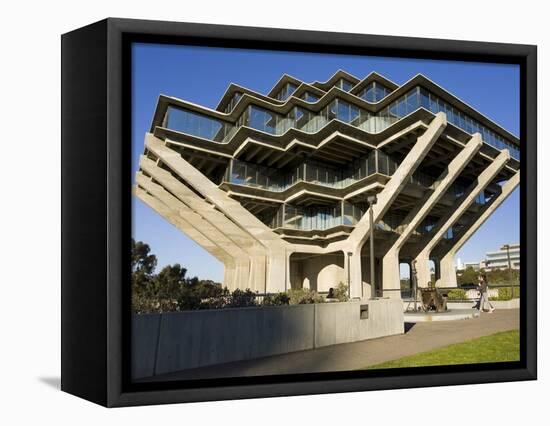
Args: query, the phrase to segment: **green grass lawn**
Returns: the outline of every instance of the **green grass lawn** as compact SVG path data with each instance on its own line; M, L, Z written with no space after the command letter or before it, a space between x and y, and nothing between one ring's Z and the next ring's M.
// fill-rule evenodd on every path
M433 351L421 353L371 366L366 367L365 369L395 368L429 366L467 364L496 362L519 361L520 357L519 350L519 330L502 332L457 344L450 345Z

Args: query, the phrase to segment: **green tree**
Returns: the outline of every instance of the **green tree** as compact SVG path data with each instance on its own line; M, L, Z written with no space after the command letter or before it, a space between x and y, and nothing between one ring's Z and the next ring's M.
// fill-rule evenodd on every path
M349 288L344 282L340 282L334 290L334 296L337 300L341 302L345 302L349 300Z
M157 260L156 256L152 254L149 245L143 242L132 240L131 253L132 293L132 301L133 311L137 313L160 312L194 309L203 309L223 307L231 303L231 295L228 289L211 280L201 280L197 277L187 277L187 269L178 264L164 266L156 275ZM249 296L246 291L244 295L237 294L238 302L247 305Z
M288 295L290 299L289 303L293 305L296 304L306 304L323 303L325 299L315 291L307 288L301 288L297 289L288 289Z
M186 280L180 291L177 302L179 310L212 309L225 307L229 303L230 293L227 288L222 288L221 284L215 282L211 280L200 280L196 277L186 279Z
M132 298L132 304L134 312L149 312L154 308L151 302L153 294L153 281L154 273L157 263L157 259L155 255L151 253L149 245L140 241L131 240L131 276Z
M239 289L235 289L231 294L231 298L229 306L232 307L248 307L257 306L256 297L256 293L249 289L243 290Z
M149 275L153 274L157 264L157 259L155 255L150 253L150 249L149 245L140 241L136 241L132 238L131 245L131 264L132 272L135 273L140 272Z
M178 303L178 299L180 296L184 286L186 285L186 277L187 270L180 265L176 263L177 264L165 266L153 279L153 286L154 292L153 297L157 302L159 310L163 312L166 311L176 310Z
M263 299L262 304L265 306L275 306L288 305L290 301L290 298L286 292L278 292L280 293L271 294L267 294Z
M475 270L471 267L469 267L463 270L461 274L457 276L458 285L467 284L477 284L478 282L478 278L479 272Z

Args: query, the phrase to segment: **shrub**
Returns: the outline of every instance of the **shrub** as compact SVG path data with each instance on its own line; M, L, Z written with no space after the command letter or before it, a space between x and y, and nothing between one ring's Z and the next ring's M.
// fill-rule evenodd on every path
M324 302L324 298L315 292L316 291L305 288L300 289L292 289L288 291L288 295L290 299L290 304L307 304L320 303Z
M192 288L188 287L183 289L179 297L177 302L179 310L191 310L200 309L202 298L199 292Z
M138 294L134 293L132 295L132 304L134 313L143 314L155 312L156 308L155 304L148 298Z
M244 307L257 306L256 295L251 289L242 290L238 289L231 292L225 287L217 286L213 287L195 286L186 286L181 293L177 303L179 310L217 309L233 307Z
M236 289L231 295L229 307L246 307L257 306L256 297L256 293L255 293L249 289L244 290Z
M447 296L448 300L466 300L466 291L463 289L452 289L448 291Z
M201 299L198 309L219 309L224 308L230 304L231 300L231 293L227 287L221 288L221 287L216 291L211 292Z
M490 300L505 301L507 301L513 299L514 297L518 297L519 293L519 290L511 287L501 287L499 288L498 289L498 297L491 297Z
M284 292L279 293L266 295L263 300L262 304L265 306L275 306L288 305L290 301L290 298L288 294Z
M340 302L345 302L349 300L348 291L348 287L345 283L341 282L340 282L334 290L334 298L335 298Z

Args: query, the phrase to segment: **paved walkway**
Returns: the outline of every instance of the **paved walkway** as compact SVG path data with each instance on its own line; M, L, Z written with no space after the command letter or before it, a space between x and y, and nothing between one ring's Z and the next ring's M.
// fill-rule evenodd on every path
M519 328L519 309L496 310L493 314L484 313L478 318L466 320L429 322L407 324L406 334L346 344L341 344L317 349L211 366L157 376L154 381L184 380L191 379L304 373L354 370L449 345L500 332Z

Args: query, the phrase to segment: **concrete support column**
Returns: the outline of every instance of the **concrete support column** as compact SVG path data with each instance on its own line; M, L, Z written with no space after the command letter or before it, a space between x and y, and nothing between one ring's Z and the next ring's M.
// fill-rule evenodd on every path
M202 247L208 252L224 264L224 281L223 285L231 289L235 289L239 284L236 272L236 262L232 255L202 233L183 218L174 210L157 198L148 193L140 187L136 187L134 190L135 195L151 208L166 219L170 223Z
M191 212L190 217L199 215L210 224L205 232L215 235L220 235L219 240L220 244L230 244L236 249L231 249L230 253L240 256L244 253L249 257L250 269L247 279L241 278L236 288L249 289L263 293L266 287L266 251L264 247L222 213L214 209L212 205L192 191L169 172L159 167L157 163L142 155L140 159L140 167L173 195L175 200L174 205ZM136 179L150 181L142 173L138 173Z
M231 262L224 262L224 277L223 286L224 286L230 289L233 289L235 281L235 265L234 261L229 261Z
M383 284L383 297L400 298L401 296L399 289L400 289L400 280L399 257L399 250L392 247L385 255L382 260Z
M217 207L224 215L236 224L260 245L262 246L268 259L266 263L266 278L264 287L269 292L284 291L286 276L286 250L289 245L278 235L247 210L237 201L230 197L199 171L190 164L177 152L166 146L165 142L151 134L146 134L145 147L160 158L162 163L182 179L192 188L213 205Z
M250 271L248 279L248 288L252 290L263 294L266 290L266 255L252 255L250 258Z
M417 271L417 282L419 288L423 287L427 287L431 281L431 274L429 264L429 257L427 253L422 252L415 258Z
M444 130L447 124L446 115L440 111L432 121L427 129L417 140L407 155L402 161L384 188L377 196L377 202L373 208L373 214L375 223L381 219L405 186L411 176ZM354 247L362 247L369 237L370 226L369 219L369 215L365 214L356 225L348 239L348 245Z
M362 297L368 299L371 295L371 284L364 284L362 277L361 260L361 249L356 249L352 251L348 250L344 252L344 274L347 281L349 276L349 293L351 298L360 298ZM350 252L352 256L348 256Z
M276 251L271 251L267 259L266 272L266 290L268 293L285 292L285 285L287 278L287 265L289 268L289 262L287 262L286 250L278 250Z
M384 289L400 289L400 283L399 258L400 251L403 246L410 237L460 174L464 168L472 158L478 151L482 145L482 140L480 134L476 133L470 140L462 150L449 164L432 186L414 207L410 211L400 225L402 229L401 233L386 253L383 259L383 281ZM429 267L428 268L427 280L425 270L422 273L422 280L418 282L423 286L430 280ZM387 291L388 295L400 295L399 291Z
M454 258L458 252L469 239L474 234L499 206L503 203L519 184L520 178L520 173L519 171L506 182L502 185L500 194L495 195L495 199L490 201L490 204L483 209L465 228L465 230L458 235L452 240L447 243L444 247L440 248L438 253L441 258L441 279L435 285L452 287L457 286L456 275L454 268Z
M439 261L439 273L436 277L436 286L441 287L457 287L457 280L455 267L454 262L455 255L456 251L452 250L445 254Z
M378 200L373 209L374 222L379 221L390 207L392 203L406 185L409 179L446 127L447 123L445 114L440 112L436 116L432 121L427 130L418 139L407 155L403 160L385 187L377 196ZM369 215L365 214L357 224L351 233L344 247L348 247L353 254L350 260L350 269L351 281L350 292L352 297L361 297L361 288L363 285L360 255L361 249L369 237L370 229ZM370 297L370 288L373 283L368 283L368 292L365 285L363 288L364 297Z
M196 213L174 196L168 192L161 186L152 182L149 178L139 172L136 176L136 182L166 205L170 207L173 211L193 227L198 230L211 241L213 241L227 253L231 253L237 267L236 282L237 288L250 288L250 278L259 279L262 276L253 274L250 268L252 263L250 255L242 249L224 233L213 226L200 215Z
M240 289L244 289L249 288L250 266L250 258L247 257L235 258L235 274L234 285L232 290L239 288Z
M421 249L416 258L418 264L419 286L425 286L430 279L429 268L424 266L429 260L431 252L443 237L445 233L451 228L468 209L478 196L496 176L509 160L510 155L508 150L503 150L497 157L479 176L475 182L471 185L463 196L450 208L448 213L439 220L432 231L421 245Z

